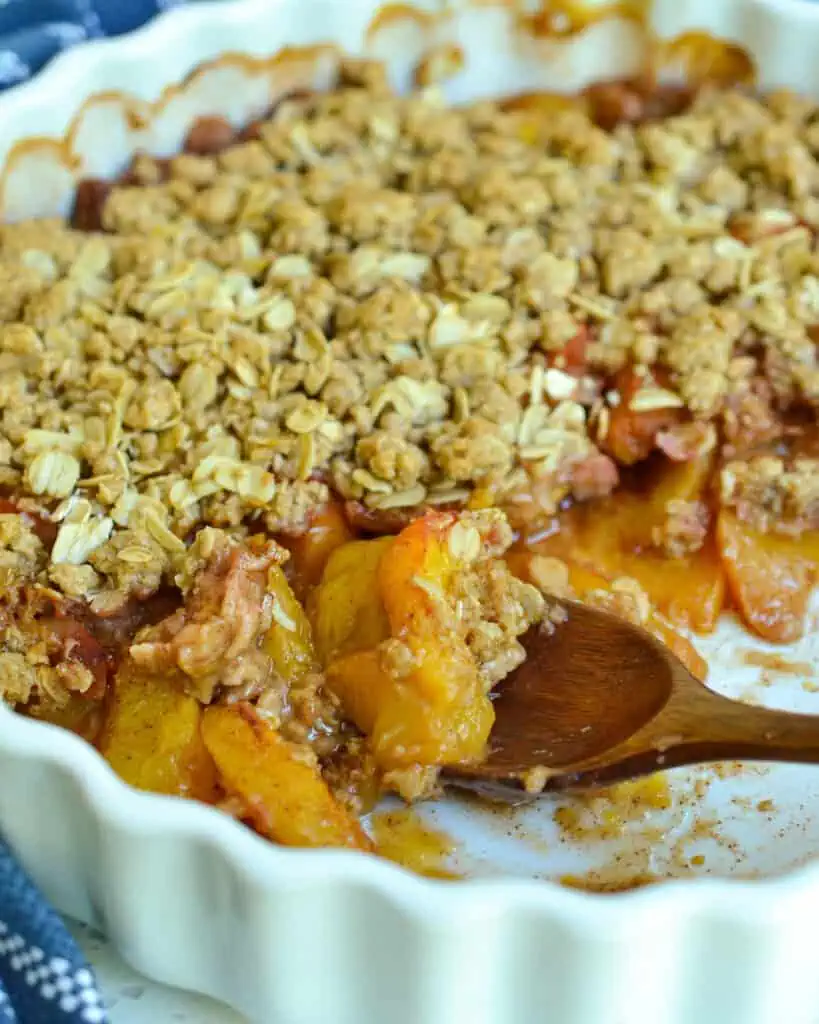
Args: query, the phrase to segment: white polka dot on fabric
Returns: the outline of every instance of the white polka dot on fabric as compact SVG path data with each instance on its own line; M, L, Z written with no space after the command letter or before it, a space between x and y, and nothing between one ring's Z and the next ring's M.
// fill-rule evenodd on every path
M48 1020L56 1024L107 1024L108 1016L93 973L85 965L75 945L55 914L49 911L42 898L19 869L4 842L0 839L0 881L10 917L0 921L0 1024L30 1024L34 1020ZM5 52L0 46L0 81L8 69L4 63ZM76 5L92 5L95 0L71 0ZM1 9L9 0L0 0ZM88 34L80 30L76 36Z
M0 957L12 971L44 1000L50 1002L63 1013L72 1015L72 1019L79 1020L84 1024L105 1024L107 1017L92 973L86 966L74 971L71 960L61 956L47 957L43 949L37 946L28 946L25 938L17 932L10 933L7 922L0 922ZM0 983L0 1024L20 1024L12 1002Z
M0 50L0 83L4 88L22 81L30 76L31 68L20 57L17 53L11 50Z

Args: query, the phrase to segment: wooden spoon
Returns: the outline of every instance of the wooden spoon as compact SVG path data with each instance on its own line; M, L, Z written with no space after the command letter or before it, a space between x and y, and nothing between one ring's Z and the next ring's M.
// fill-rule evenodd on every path
M678 765L734 759L819 763L819 715L801 715L746 705L715 693L694 677L668 648L641 628L608 613L565 600L566 620L550 635L536 628L523 639L528 659L501 684L495 706L497 717L490 739L490 757L481 764L450 767L445 774L448 782L498 799L521 798L525 792L583 788L628 779Z

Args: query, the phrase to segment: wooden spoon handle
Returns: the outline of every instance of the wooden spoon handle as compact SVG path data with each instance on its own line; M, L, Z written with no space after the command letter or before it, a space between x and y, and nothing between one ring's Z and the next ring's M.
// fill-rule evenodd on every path
M689 693L684 716L688 721L681 721L680 739L672 745L680 748L686 756L700 759L749 759L819 763L819 715L799 714L746 704L729 698L703 687L693 702ZM673 708L669 708L669 717L663 716L665 729L673 724Z
M683 701L672 699L662 713L615 751L609 751L605 759L577 766L577 771L556 782L555 788L616 782L672 767L727 760L751 760L819 763L819 715L798 714L750 705L727 698L698 683L694 690L688 689Z

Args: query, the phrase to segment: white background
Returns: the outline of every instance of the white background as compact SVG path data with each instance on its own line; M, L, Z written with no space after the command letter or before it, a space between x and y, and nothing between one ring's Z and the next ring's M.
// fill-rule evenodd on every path
M149 981L129 968L99 933L69 921L70 929L79 942L85 954L95 971L103 992L110 1016L111 1024L247 1024L246 1019L211 1000L165 987Z

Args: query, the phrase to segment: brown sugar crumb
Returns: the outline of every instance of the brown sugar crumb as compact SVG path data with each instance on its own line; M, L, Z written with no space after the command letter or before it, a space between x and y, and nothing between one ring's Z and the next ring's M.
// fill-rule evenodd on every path
M618 616L638 626L644 626L647 622L652 610L650 601L647 594L636 580L628 577L621 577L613 581L609 589L592 590L584 595L584 603Z
M263 688L272 670L271 658L260 648L259 639L271 625L275 613L272 598L266 593L268 568L284 560L286 553L273 542L256 552L232 544L225 535L215 531L204 531L187 554L186 576L191 574L189 599L185 606L156 626L144 631L131 646L129 653L136 665L151 672L180 676L183 685L203 702L211 701L216 685Z
M552 776L560 773L543 766L537 766L527 770L521 777L521 782L525 793L532 796L537 795L543 792Z
M102 226L101 214L102 208L112 187L110 182L97 179L84 179L79 185L77 190L72 218L73 226L82 231L99 231Z
M515 577L500 556L508 549L513 535L502 516L498 512L484 511L461 517L450 530L448 543L450 550L459 561L462 569L455 575L453 600L456 607L460 630L464 633L468 647L478 666L479 673L488 690L525 660L525 652L518 638L533 624L542 619L547 605L539 590Z
M723 506L735 509L739 517L757 528L774 530L786 533L799 533L806 529L819 529L819 460L812 458L796 458L788 460L775 456L758 456L746 462L729 461L723 469L720 478L720 496Z
M197 118L185 138L184 147L185 152L198 156L207 156L220 152L233 142L236 134L232 126L225 119L220 117L207 116Z
M569 597L573 594L570 582L568 565L560 559L538 554L528 556L526 563L527 577L542 593L559 597Z
M45 550L32 525L22 516L15 512L0 513L0 585L4 590L34 579L44 567L47 556Z
M665 517L663 523L654 529L652 538L656 546L672 557L681 557L699 550L703 545L707 537L710 521L709 509L705 502L675 499L668 502L665 507Z

